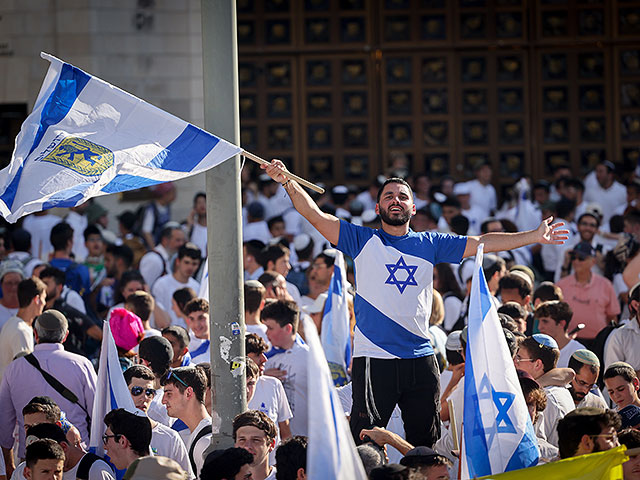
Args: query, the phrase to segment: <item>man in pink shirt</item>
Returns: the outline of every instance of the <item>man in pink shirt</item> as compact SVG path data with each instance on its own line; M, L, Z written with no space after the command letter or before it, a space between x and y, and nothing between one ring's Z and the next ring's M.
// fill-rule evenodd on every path
M619 315L620 307L612 283L607 279L592 272L592 268L595 264L595 251L591 244L584 242L579 242L570 253L571 261L574 273L563 278L556 283L562 289L565 301L569 304L574 313L568 328L569 332L580 323L584 323L585 327L580 333L578 341L589 348L600 331Z

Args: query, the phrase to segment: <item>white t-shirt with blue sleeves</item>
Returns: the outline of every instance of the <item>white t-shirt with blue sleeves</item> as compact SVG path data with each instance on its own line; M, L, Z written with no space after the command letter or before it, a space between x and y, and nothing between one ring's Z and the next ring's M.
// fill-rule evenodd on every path
M383 231L354 225L341 220L337 248L354 259L356 294L354 304L356 319L354 339L354 357L367 357L385 359L401 358L408 359L432 355L433 351L428 334L429 322L432 306L433 266L439 263L459 263L463 258L467 237L431 232L410 232L402 237L390 235Z

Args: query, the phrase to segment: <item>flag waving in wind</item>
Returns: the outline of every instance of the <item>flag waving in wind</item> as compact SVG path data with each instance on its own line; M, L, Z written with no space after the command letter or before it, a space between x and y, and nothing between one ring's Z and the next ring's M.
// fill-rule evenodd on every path
M18 136L10 165L0 172L0 214L11 223L29 213L55 207L73 207L93 197L130 190L188 177L202 172L241 152L240 148L221 139L133 96L54 57L44 53L40 55L51 63L32 112L25 121Z
M348 382L347 371L350 362L351 356L350 314L348 302L346 271L343 253L337 251L331 280L323 315L321 335L321 340L335 386L343 386Z
M105 321L103 325L103 336L99 364L98 378L93 407L89 447L90 451L100 456L104 455L102 437L105 432L106 427L103 421L106 414L112 410L119 408L123 408L130 412L135 412L136 408L126 384L118 358L117 348L111 332L109 322Z
M366 480L367 476L357 451L339 399L332 380L324 353L317 332L317 328L311 319L305 317L303 325L310 354L307 367L308 373L308 394L309 442L307 454L306 477L312 479L335 479Z
M465 364L463 431L461 463L462 467L462 478L467 479L530 467L537 464L539 456L536 437L515 369L495 307L492 302L482 267L484 245L480 244L477 251L469 304L468 325L468 335Z

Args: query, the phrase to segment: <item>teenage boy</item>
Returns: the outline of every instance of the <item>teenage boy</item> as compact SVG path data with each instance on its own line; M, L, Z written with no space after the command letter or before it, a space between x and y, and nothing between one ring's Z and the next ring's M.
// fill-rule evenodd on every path
M285 350L271 357L265 364L265 370L278 369L277 375L282 381L293 416L290 422L290 428L293 435L307 435L308 431L307 396L307 366L309 354L309 346L296 341L299 318L299 309L293 301L279 300L266 306L263 310L261 315L263 323L267 326L267 335L273 347Z
M200 342L198 346L190 351L191 359L191 363L195 365L205 362L210 362L210 338L209 315L209 302L202 298L195 298L185 305L184 312L187 317L188 326L198 342Z
M616 403L618 411L629 405L635 405L640 407L640 400L638 392L640 387L639 381L636 372L629 364L622 362L616 362L608 366L603 376L604 382L610 397Z
M128 412L124 408L109 411L104 418L104 422L107 427L103 436L103 441L106 453L115 467L119 470L127 469L136 459L150 455L150 444L152 436L152 430L150 420L146 415L140 415Z
M24 475L27 480L62 480L63 476L63 467L65 459L64 451L55 441L48 439L44 439L35 441L26 448L26 466L24 471Z
M573 316L573 311L567 302L561 301L550 301L539 304L536 308L534 314L535 318L538 322L538 328L541 333L551 336L556 342L560 351L560 356L557 363L557 368L564 368L568 366L569 360L572 354L577 350L586 348L582 344L569 336L567 332L568 326Z
M178 325L172 325L162 330L162 336L170 342L173 350L173 360L171 364L171 368L176 368L184 366L189 366L191 363L191 357L189 351L190 339L189 334L185 328Z
M235 443L235 447L244 448L253 455L253 461L250 466L252 480L275 480L276 476L276 471L275 467L270 466L269 457L271 452L275 449L276 441L276 427L272 420L264 413L256 410L249 410L235 417L233 421L233 436Z
M206 449L210 445L212 436L212 419L205 406L205 396L207 385L207 380L202 370L194 367L183 367L171 370L164 381L164 393L162 402L166 407L169 416L182 420L188 427L190 435L186 445L192 471L198 479L204 462L203 455Z
M161 380L164 379L169 371L173 358L173 350L171 344L166 338L159 336L154 336L143 339L139 346L138 354L142 364L150 368L154 375L155 379L153 388L156 389L156 394L151 403L148 409L148 415L151 419L167 426L171 426L172 422L167 413L167 410L162 403L163 392Z
M525 371L535 379L544 389L547 395L547 406L544 412L542 425L536 425L537 429L542 428L548 442L558 447L558 435L556 427L559 420L576 408L570 393L565 386L574 376L573 372L567 369L571 376L564 376L562 369L555 369L559 355L559 347L553 338L544 334L536 334L530 337L526 337L520 344L514 360L516 368Z
M261 283L256 280L247 280L244 285L244 305L246 332L256 334L268 341L266 333L266 326L261 322L260 317L261 312L265 304L266 289Z
M152 430L152 435L150 447L153 454L171 458L178 462L185 471L189 471L190 467L185 446L179 434L174 430L160 423L150 419ZM157 393L155 386L155 376L150 368L142 365L134 365L126 370L123 375L136 408L147 414L150 406Z

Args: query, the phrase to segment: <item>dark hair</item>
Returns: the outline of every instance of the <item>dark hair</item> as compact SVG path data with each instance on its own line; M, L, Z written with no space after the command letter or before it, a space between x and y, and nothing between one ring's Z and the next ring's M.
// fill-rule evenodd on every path
M270 319L275 321L282 327L291 324L293 328L293 333L297 332L299 317L299 310L297 305L295 302L287 300L278 300L265 306L261 313L261 320Z
M514 319L523 319L527 316L527 312L525 310L521 305L516 302L511 301L503 304L497 311L499 314L501 313L509 316L513 322Z
M539 304L534 313L535 318L548 317L554 320L557 325L561 320L565 322L564 328L565 332L573 316L573 312L569 304L563 301L547 301Z
M139 456L146 456L150 454L150 445L152 434L151 424L149 418L145 416L141 416L128 412L122 408L110 411L104 418L105 425L109 427L114 434L126 437L131 445L131 449Z
M274 224L282 222L283 224L284 222L284 220L282 215L277 215L275 216L270 218L267 222L268 230L269 228L270 231Z
M633 380L638 378L635 370L629 365L623 365L619 363L614 363L609 366L605 371L603 376L603 380L613 378L617 376L621 376L626 382L632 382Z
M182 228L174 224L170 224L165 226L161 229L159 237L160 237L160 242L164 239L169 239L171 236L174 230L179 230Z
M548 281L543 281L535 290L533 296L533 303L537 299L539 299L543 302L554 300L563 300L563 294L561 289L556 285L552 282Z
M200 473L200 479L213 480L224 480L233 479L240 471L243 466L253 462L253 455L243 448L236 447L232 447L225 450L216 450L207 455Z
M397 177L393 177L386 180L378 190L376 199L376 203L379 203L383 191L388 184L395 183L406 186L408 189L411 197L413 200L413 191L410 185L403 179Z
M242 427L251 426L259 429L264 432L268 442L269 442L276 438L277 433L277 429L275 424L265 413L258 410L248 410L236 416L233 421L232 427L233 433L233 439L236 440L237 430Z
M153 381L155 380L155 376L153 372L149 367L142 365L133 365L124 371L123 375L127 385L130 385L132 378L139 378L144 380Z
M124 299L121 292L126 286L129 283L135 281L139 282L144 285L145 283L144 277L142 275L139 270L126 270L122 275L120 279L118 292L120 295L123 301Z
M463 363L464 363L464 358L461 353L460 351L445 349L445 353L446 357L448 363L452 365L457 365Z
M191 242L187 242L179 248L177 256L178 259L183 259L185 256L191 258L191 259L201 261L201 251L199 247L195 244Z
M171 325L168 327L164 328L161 332L163 336L169 334L174 336L180 345L181 349L183 349L189 345L190 341L189 335L186 329L179 325Z
M184 306L183 313L187 316L192 313L201 311L208 314L209 312L209 303L206 299L202 298L195 298L191 300Z
M317 259L322 259L327 267L328 268L332 267L334 265L335 261L335 255L331 255L330 253L327 253L327 250L324 250L315 257L314 260Z
M193 204L195 204L200 197L204 198L206 201L206 194L203 192L197 192L194 196L193 200Z
M128 296L125 303L131 307L134 314L136 314L143 322L148 321L154 308L154 299L149 293L142 291L137 291Z
M106 247L106 253L113 255L115 260L121 259L125 265L125 270L128 270L132 266L134 258L134 254L131 248L125 244L119 245L111 244Z
M54 423L60 420L61 411L57 404L50 404L36 403L32 401L23 407L22 412L23 417L30 414L43 413L47 419L50 423Z
M187 367L181 367L170 370L171 375L163 379L161 383L164 385L170 384L177 388L180 393L183 394L188 386L192 388L196 398L200 403L204 404L204 398L207 386L207 380L203 370L191 366Z
M184 287L177 290L173 293L172 297L176 302L179 309L184 313L184 309L187 303L193 299L197 298L197 294L192 288L188 287Z
M558 422L557 428L558 434L558 443L560 458L564 459L575 455L582 438L585 435L599 435L604 428L612 427L617 431L621 426L621 420L619 414L611 410L607 410L589 407L574 409Z
M630 210L624 214L624 221L629 223L632 224L636 225L640 224L640 210L638 209L634 209Z
M547 396L545 391L536 381L526 377L519 377L519 381L526 404L534 404L536 408L536 416L533 420L534 424L536 422L540 412L545 411L547 404Z
M250 240L243 243L243 247L246 248L247 253L252 256L258 261L260 256L261 251L265 248L265 244L258 240Z
M91 224L86 227L83 233L83 235L85 242L88 241L90 235L99 235L101 239L103 238L100 230L95 224Z
M47 288L44 282L38 278L31 278L31 277L21 281L18 285L18 292L17 290L19 305L20 308L25 308L29 306L34 297L41 295L44 292L46 292Z
M599 216L594 213L590 212L585 212L578 217L578 221L577 223L578 227L583 218L588 216L591 217L596 220L597 226L599 227L601 223L600 218Z
M481 232L483 234L488 233L489 224L496 222L500 223L503 229L504 229L504 225L502 224L502 220L495 217L488 217L490 218L486 218L481 224L481 228L480 226Z
M556 214L558 218L565 219L569 216L576 206L574 201L564 198L562 198L555 204L556 208Z
M309 244L304 248L299 250L295 249L296 252L299 260L305 260L311 257L312 254L315 246L315 242L314 242L313 238L309 237Z
M559 349L546 346L541 344L532 337L527 337L520 343L520 347L526 348L533 360L541 360L543 364L543 370L545 374L556 366L559 356Z
M618 432L618 437L620 445L625 445L629 449L636 448L640 447L640 431L633 428L627 428Z
M600 370L599 366L591 364L586 364L582 362L576 358L572 355L569 359L568 364L568 368L571 368L577 375L584 366L592 373L598 375ZM597 381L597 376L596 379Z
M405 456L400 460L400 464L407 467L412 468L430 467L444 465L449 467L453 464L448 458L442 455L436 454L438 455L427 456L427 457L418 455L414 456Z
M50 241L55 251L59 251L67 249L68 242L72 240L74 232L72 228L67 222L61 222L52 227L50 234Z
M262 267L266 270L267 266L270 261L274 263L279 259L284 256L290 253L289 249L285 247L279 243L275 243L277 244L267 246L260 254L258 260Z
M467 235L469 227L469 219L464 215L460 214L455 216L450 220L449 224L451 231L457 235L461 235L462 236Z
M277 272L270 270L268 270L261 274L258 280L266 289L275 287L275 280L281 275Z
M66 277L64 272L58 268L49 266L44 268L40 273L39 277L42 279L51 278L55 281L56 285L65 285Z
M447 196L440 204L442 207L449 206L447 207L452 207L457 209L461 209L461 204L459 200L455 197L451 196Z
M246 312L251 313L255 313L259 308L261 304L265 297L266 290L262 284L259 286L254 286L254 285L245 283L244 288L244 308Z
M517 289L519 296L523 299L528 296L532 294L532 287L531 283L526 280L522 275L512 273L508 273L499 280L499 286L500 290L506 289L508 290Z
M209 362L203 362L196 365L195 364L195 368L198 369L202 371L206 379L207 383L207 388L211 388L212 387L211 380L211 366Z
M448 263L440 263L433 266L437 272L440 286L439 292L443 296L448 293L450 293L460 300L464 300L464 295L461 290L460 286L451 267Z
M26 434L28 436L33 436L39 439L43 439L47 438L52 440L60 444L61 442L69 443L66 437L65 433L60 426L54 423L39 423L41 424L34 425L28 428Z
M51 459L65 462L65 455L63 449L58 443L50 439L46 438L35 441L26 447L26 453L25 457L26 465L30 470L34 468L38 460L47 460Z
M307 458L307 450L308 442L306 437L302 436L294 436L281 443L276 450L275 454L276 462L276 480L295 480L297 477L297 471L301 468L306 470Z
M262 337L254 333L248 333L245 337L245 346L246 354L255 354L259 355L269 350L269 347Z
M31 234L27 230L20 228L16 228L11 234L11 243L15 251L29 252L31 248Z
M488 282L493 276L496 272L500 272L506 265L506 261L497 255L493 255L494 262L486 268L483 267L483 271L486 278ZM488 255L485 255L484 259L487 259Z
M260 375L260 371L258 366L257 365L251 358L247 357L245 360L246 369L245 370L246 374L246 378L255 378L257 379Z

